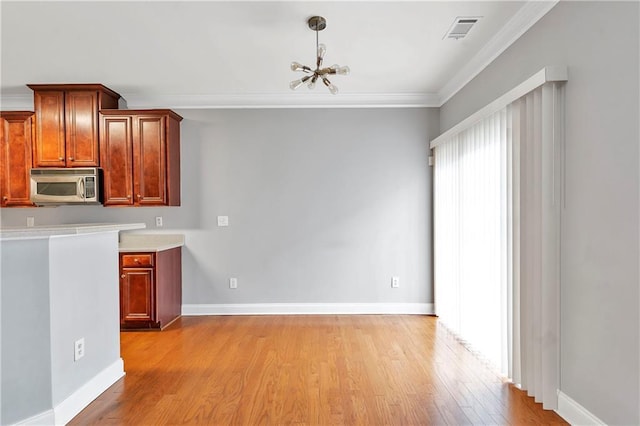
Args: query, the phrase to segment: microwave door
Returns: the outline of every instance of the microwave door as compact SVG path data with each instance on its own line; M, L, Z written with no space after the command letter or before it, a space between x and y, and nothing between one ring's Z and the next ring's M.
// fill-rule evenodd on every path
M62 179L55 177L38 176L35 180L34 184L35 188L32 188L34 194L36 194L36 202L49 202L53 203L58 202L74 202L82 199L78 195L78 191L81 178L70 180L68 178Z

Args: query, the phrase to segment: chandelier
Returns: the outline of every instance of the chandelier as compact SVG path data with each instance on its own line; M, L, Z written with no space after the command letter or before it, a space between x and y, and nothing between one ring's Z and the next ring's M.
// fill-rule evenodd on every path
M306 75L300 79L290 82L290 89L295 90L306 83L309 89L314 89L317 80L321 80L332 94L337 94L338 88L330 82L327 76L336 74L341 75L346 75L350 73L349 66L340 66L336 64L329 67L322 68L323 59L327 47L323 44L318 44L318 32L326 29L326 19L320 16L314 16L308 19L308 27L316 32L316 47L317 57L315 71L309 67L296 62L291 62L291 70L304 72Z

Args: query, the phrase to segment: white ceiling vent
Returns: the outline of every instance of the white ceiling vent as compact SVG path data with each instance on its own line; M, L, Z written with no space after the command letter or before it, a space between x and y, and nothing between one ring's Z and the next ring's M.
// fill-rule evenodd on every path
M445 35L443 39L458 39L466 37L466 36L474 25L476 24L481 17L475 16L477 17L457 17Z

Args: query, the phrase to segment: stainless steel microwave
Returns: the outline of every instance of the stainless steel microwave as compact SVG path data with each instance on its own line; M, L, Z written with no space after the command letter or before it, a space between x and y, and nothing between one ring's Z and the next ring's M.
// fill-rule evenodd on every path
M31 201L37 205L84 204L100 204L100 168L33 168L30 173L31 179L30 187L31 189Z

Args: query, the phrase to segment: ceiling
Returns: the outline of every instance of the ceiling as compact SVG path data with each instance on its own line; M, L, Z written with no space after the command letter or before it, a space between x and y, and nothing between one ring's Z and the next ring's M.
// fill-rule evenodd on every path
M154 107L185 108L324 106L350 107L371 106L440 106L555 5L556 1L342 1L320 2L296 1L206 1L14 2L1 0L1 65L0 84L2 109L32 108L31 92L25 85L29 83L101 83L121 94L130 108ZM339 95L331 95L321 83L312 92L304 86L294 92L289 89L289 82L302 76L290 70L289 65L294 60L313 67L315 58L315 33L308 28L306 21L312 15L325 16L328 27L318 35L327 48L325 64L348 65L352 70L349 76L332 76L332 82L341 89ZM455 18L461 16L481 17L465 39L443 39Z

